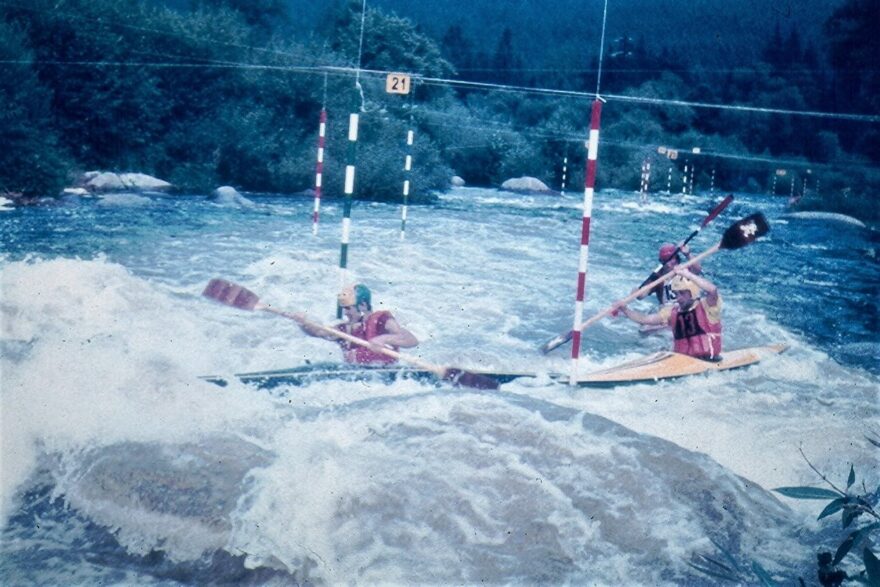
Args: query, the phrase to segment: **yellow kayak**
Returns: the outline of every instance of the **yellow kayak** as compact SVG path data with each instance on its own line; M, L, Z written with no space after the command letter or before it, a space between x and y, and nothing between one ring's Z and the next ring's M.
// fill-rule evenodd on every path
M609 386L633 383L651 382L717 371L722 371L744 367L754 364L767 357L784 352L789 347L783 343L763 346L746 348L723 352L720 361L709 361L695 358L684 354L672 352L659 352L605 369L585 374L578 378L577 384L583 386Z

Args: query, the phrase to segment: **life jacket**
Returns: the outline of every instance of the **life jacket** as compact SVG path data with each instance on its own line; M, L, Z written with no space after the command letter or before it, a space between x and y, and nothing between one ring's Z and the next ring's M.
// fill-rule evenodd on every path
M687 310L681 310L677 303L672 309L668 322L673 332L674 344L674 351L698 358L712 360L719 360L722 348L721 321L715 322L710 321L705 307L706 301L698 298Z
M350 329L348 323L343 323L336 326L337 330L368 341L380 335L388 333L385 327L387 321L393 316L387 311L371 312L365 321L352 325ZM395 358L375 352L366 347L355 344L341 338L337 343L342 347L345 361L354 364L388 364L396 362ZM391 347L396 351L399 347Z

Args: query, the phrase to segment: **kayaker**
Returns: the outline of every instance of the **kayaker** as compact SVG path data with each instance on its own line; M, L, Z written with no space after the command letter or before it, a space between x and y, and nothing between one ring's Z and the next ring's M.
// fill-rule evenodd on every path
M721 323L722 300L717 288L711 281L692 272L687 268L676 266L671 271L676 275L669 281L671 289L676 296L673 304L663 306L654 314L645 314L631 309L624 305L618 306L612 315L616 315L621 310L629 319L644 325L668 325L672 332L674 341L673 351L708 360L719 360L722 348Z
M658 254L658 259L664 266L657 272L653 273L649 279L652 281L664 275L666 275L675 267L683 262L679 254L684 255L685 259L690 259L692 255L690 249L686 244L682 244L678 250L676 245L672 243L664 243L659 247ZM651 295L655 295L660 305L664 305L674 300L675 296L674 292L670 288L670 282L667 281L658 285L638 298L643 299ZM689 266L693 273L697 274L701 274L702 270L699 262Z
M303 314L291 315L299 324L302 330L308 335L335 341L342 347L345 362L357 364L388 364L396 362L396 359L380 352L382 348L389 348L396 351L400 348L410 348L418 345L418 340L411 332L400 325L389 311L372 311L370 290L364 284L354 284L345 287L337 296L339 305L343 310L346 320L335 326L335 329L370 342L372 347L361 346L332 336L310 324Z

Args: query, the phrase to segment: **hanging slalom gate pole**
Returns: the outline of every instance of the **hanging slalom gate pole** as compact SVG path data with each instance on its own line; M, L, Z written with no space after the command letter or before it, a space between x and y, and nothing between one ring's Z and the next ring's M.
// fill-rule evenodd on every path
M574 317L572 331L571 371L568 384L573 385L577 383L581 335L580 325L583 315L586 281L589 253L590 222L595 185L602 101L600 94L600 87L607 17L608 0L605 0L597 70L597 84L595 98L592 104L590 122L590 127L587 145L587 159L586 166L581 241Z
M412 167L412 148L414 141L414 120L413 116L414 100L414 89L409 85L409 105L410 109L409 120L409 128L407 132L407 136L405 149L404 176L402 199L400 236L401 241L405 239L406 222L408 210L408 200L410 189L410 175Z
M775 196L776 194L776 188L778 173L778 169L777 172L773 174L771 190L771 195Z
M407 133L405 162L404 167L403 202L401 212L401 228L400 237L402 241L405 237L405 232L410 184L409 176L412 166L412 158L411 151L414 139L414 132L411 127Z
M322 192L322 181L325 140L327 114L325 109L321 109L319 121L319 131L315 180L315 196L313 214L313 223L312 231L315 236L318 231L320 205Z
M592 104L586 169L579 267L576 295L575 310L572 333L572 343L570 385L576 384L580 351L581 332L579 326L582 321L586 286L586 281L589 252L590 222L595 185L599 134L602 103L601 99L597 97Z
M667 195L671 194L671 190L673 173L673 165L670 160L669 165L667 177L667 189L666 191Z
M325 72L324 79L324 97L319 118L319 127L317 156L315 178L315 197L313 213L313 222L312 231L313 235L317 235L318 229L320 207L322 191L322 180L327 118L326 105L327 75Z
M362 90L359 80L363 44L366 0L363 0L357 66L352 111L349 116L348 139L344 185L344 203L341 236L339 272L340 280L340 290L347 280L347 267L351 220L351 211L355 182L357 146L359 115L363 101ZM337 319L342 317L342 308L337 301L336 312Z
M694 194L694 190L695 168L695 164L694 162L691 166L690 174L689 187L689 194L692 195Z
M681 188L680 195L684 195L687 193L688 177L688 164L685 162L684 166L682 178L682 184Z
M564 195L565 193L567 169L568 158L566 154L563 159L562 171L561 184L561 194Z
M710 196L714 196L716 168L713 166L711 173L710 184Z
M340 272L340 285L344 284L347 280L348 249L350 237L351 214L356 168L356 153L359 117L358 113L352 112L349 117L348 139L344 185L344 202L341 235L340 260L339 264ZM337 318L342 318L342 309L337 303Z

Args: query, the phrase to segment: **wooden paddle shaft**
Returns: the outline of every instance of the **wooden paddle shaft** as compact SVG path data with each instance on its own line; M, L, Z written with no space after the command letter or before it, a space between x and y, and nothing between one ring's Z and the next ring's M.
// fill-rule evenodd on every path
M276 309L264 304L259 304L256 308L287 318L325 333L330 336L341 339L360 346L365 347L395 359L415 365L421 368L432 372L442 378L446 375L447 369L398 352L392 349L372 344L368 341L339 330L321 324L298 318L293 314Z
M633 292L628 296L616 302L611 306L605 310L593 316L579 325L578 329L582 331L590 326L602 318L611 314L619 305L625 305L651 290L658 285L673 278L675 273L670 272L658 278ZM693 257L686 262L679 265L677 267L686 268L719 251L721 247L719 243L700 254Z
M698 228L691 233L681 244L676 246L674 252L665 259L661 259L659 263L652 272L652 275L656 274L662 269L665 264L679 253L684 246L688 244L691 240L699 234L701 230L711 222L715 218L733 201L734 197L732 194L729 194L711 211ZM647 285L647 280L642 283L642 286Z

